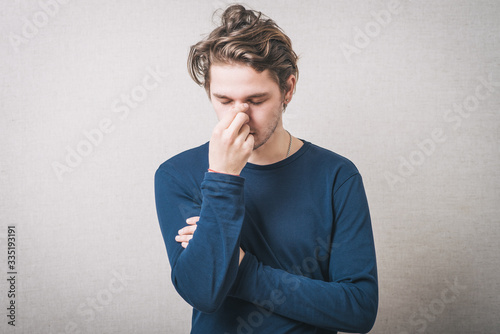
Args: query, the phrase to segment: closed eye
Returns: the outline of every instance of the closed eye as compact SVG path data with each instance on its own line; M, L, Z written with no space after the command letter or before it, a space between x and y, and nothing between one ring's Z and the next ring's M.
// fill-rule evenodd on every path
M249 104L255 105L259 105L265 102L265 100L263 101L248 101ZM219 102L223 105L227 105L233 102L230 100L223 100L225 101L221 101Z

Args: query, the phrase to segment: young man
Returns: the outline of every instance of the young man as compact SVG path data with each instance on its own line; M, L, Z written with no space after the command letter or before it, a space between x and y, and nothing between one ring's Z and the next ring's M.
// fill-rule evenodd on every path
M294 137L283 128L282 115L294 92L298 76L297 57L292 49L290 40L273 21L256 12L234 4L223 13L221 25L205 39L191 47L188 63L190 74L197 83L204 86L219 120L208 143L175 156L161 165L155 174L155 191L158 216L172 271L171 278L176 290L193 308L192 333L307 333L368 332L374 324L378 303L378 288L375 252L368 206L360 174L350 161L330 151Z

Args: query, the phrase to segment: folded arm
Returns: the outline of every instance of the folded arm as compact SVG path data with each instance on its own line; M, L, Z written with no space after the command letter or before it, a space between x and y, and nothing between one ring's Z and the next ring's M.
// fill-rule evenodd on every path
M240 249L239 247L240 233L244 215L243 188L244 179L236 176L213 173L206 173L201 186L202 203L200 207L190 190L179 180L166 170L159 169L155 176L155 190L157 211L161 229L172 269L171 276L173 284L180 295L195 308L203 312L215 312L222 303L235 280L238 270ZM197 231L189 242L189 247L185 249L174 239L180 229L186 226L186 219L198 215Z
M329 276L327 280L318 280L294 274L262 264L253 254L247 252L241 264L235 284L229 295L251 302L283 316L326 329L347 332L366 333L372 328L377 313L378 301L378 292L377 273L374 244L368 207L361 179L358 173L345 182L334 194L334 231L329 260ZM297 264L301 264L303 259L297 259Z

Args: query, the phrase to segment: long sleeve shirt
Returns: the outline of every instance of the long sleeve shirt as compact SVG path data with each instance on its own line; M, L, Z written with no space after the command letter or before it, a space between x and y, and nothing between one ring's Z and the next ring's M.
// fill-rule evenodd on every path
M163 163L155 173L155 189L157 212L171 267L171 280L177 291L193 308L191 333L334 333L338 331L361 333L368 332L374 324L378 305L378 288L375 250L368 205L361 177L355 166L346 158L303 140L304 144L296 153L281 161L270 165L258 165L247 163L239 176L208 172L208 143L177 155ZM174 239L180 229L186 225L186 218L200 216L197 228L185 249ZM245 256L239 265L239 247L245 251Z

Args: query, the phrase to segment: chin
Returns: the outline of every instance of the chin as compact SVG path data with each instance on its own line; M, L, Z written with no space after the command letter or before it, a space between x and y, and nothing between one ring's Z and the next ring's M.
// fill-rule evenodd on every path
M265 141L259 140L259 138L255 138L254 145L253 149L254 151L258 149L262 146L268 141L266 139Z
M256 150L267 143L274 133L276 128L276 126L273 126L275 127L271 131L264 133L264 136L262 136L262 133L258 134L254 133L254 146L253 150Z

